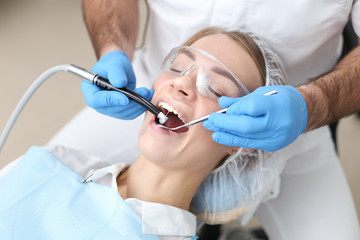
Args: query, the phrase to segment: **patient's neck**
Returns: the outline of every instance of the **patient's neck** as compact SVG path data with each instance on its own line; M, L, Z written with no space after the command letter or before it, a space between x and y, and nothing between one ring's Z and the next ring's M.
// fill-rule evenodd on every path
M162 203L165 204L188 210L192 199L198 187L207 175L207 171L199 172L198 170L196 173L184 170L170 170L159 166L149 161L142 156L140 156L128 170L120 175L117 180L119 192L123 199L130 198L136 198L143 201Z

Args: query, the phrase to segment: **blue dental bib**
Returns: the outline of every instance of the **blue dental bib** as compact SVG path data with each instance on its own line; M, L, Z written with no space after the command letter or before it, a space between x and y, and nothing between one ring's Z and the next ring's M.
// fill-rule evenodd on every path
M77 240L90 239L95 240L128 239L135 240L139 239L158 240L157 236L142 233L142 220L120 196L118 192L113 189L91 182L83 184L84 179L71 169L60 162L50 152L38 147L32 147L9 173L0 180L0 239L15 240L25 239L30 240L54 240L58 239Z

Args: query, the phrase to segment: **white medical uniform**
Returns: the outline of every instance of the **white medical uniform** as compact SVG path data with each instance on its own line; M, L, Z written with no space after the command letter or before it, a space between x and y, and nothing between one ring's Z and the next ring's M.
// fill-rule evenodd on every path
M179 208L164 204L142 201L135 198L129 198L125 200L133 210L142 220L142 232L145 234L156 235L162 240L182 240L186 239L191 240L196 234L196 216L188 211ZM129 163L121 162L108 166L100 158L91 156L72 149L61 147L63 146L48 146L44 148L49 151L55 158L78 173L87 182L94 182L111 188L118 191L116 179L118 175L129 167ZM0 171L0 179L8 173L17 163L20 159L13 162Z
M148 0L151 11L147 47L135 53L134 64L138 85L150 87L152 82L160 72L160 63L170 49L181 44L189 37L206 26L219 26L229 30L241 30L250 31L262 38L279 54L283 61L289 78L289 83L294 86L306 83L307 79L315 77L331 69L337 62L341 53L343 41L342 31L350 15L356 34L360 35L360 3L356 0L298 0L294 1L284 0L245 0L241 1L229 0L184 0L180 1L166 0ZM328 127L323 127L305 134L290 146L293 150L281 178L281 188L278 198L262 204L256 214L271 239L282 240L289 239L296 240L341 239L356 240L360 239L359 224L350 191L330 137ZM80 149L102 157L111 162L120 154L127 153L136 155L135 146L141 118L123 124L118 120L96 114L95 111L87 108L68 124L51 142Z

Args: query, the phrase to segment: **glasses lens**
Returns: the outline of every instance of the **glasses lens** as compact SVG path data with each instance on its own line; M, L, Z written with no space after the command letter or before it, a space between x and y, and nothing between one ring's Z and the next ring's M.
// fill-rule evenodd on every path
M165 59L162 65L162 69L168 74L173 77L178 77L188 75L193 72L197 71L196 75L196 83L197 91L202 95L208 98L215 99L219 98L220 96L237 97L243 96L249 93L240 80L223 64L213 56L203 50L185 46L173 49Z

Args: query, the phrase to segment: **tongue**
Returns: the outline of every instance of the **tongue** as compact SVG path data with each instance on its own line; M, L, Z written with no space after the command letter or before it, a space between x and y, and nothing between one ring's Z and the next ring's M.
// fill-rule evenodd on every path
M166 126L172 128L174 128L183 125L184 123L180 120L178 116L173 113L169 113L167 117L168 117L168 119L165 125ZM184 127L173 131L175 132L179 132L179 133L188 131L188 127Z

